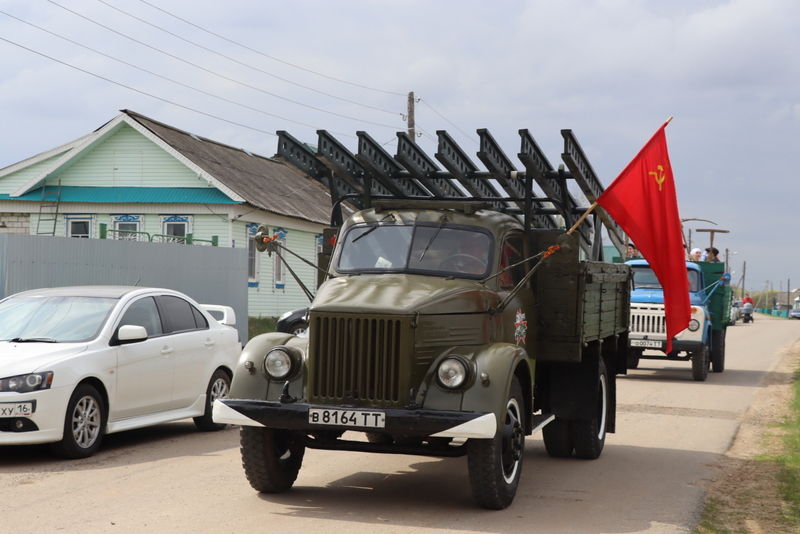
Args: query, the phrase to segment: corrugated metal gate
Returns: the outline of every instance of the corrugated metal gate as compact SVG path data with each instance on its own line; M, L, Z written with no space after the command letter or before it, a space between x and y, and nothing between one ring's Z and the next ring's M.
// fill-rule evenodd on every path
M168 288L184 292L200 303L232 306L236 312L238 329L243 343L247 340L248 297L247 288L247 249L148 243L118 240L104 240L25 235L0 235L0 298L28 289L76 285L133 285Z

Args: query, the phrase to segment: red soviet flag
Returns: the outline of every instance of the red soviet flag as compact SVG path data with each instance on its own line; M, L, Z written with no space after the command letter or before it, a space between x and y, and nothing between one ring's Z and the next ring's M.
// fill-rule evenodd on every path
M597 200L597 204L604 208L633 241L656 275L663 289L666 321L667 352L671 351L672 338L688 326L691 314L688 292L688 280L681 224L678 209L675 185L667 149L665 130L668 120L658 130L628 165Z

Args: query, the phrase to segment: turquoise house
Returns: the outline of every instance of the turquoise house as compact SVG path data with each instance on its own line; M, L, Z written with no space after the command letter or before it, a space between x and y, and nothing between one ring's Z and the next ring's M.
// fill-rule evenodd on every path
M248 272L239 274L248 286L248 313L252 316L277 316L288 310L308 306L307 297L276 256L257 253L250 238L261 224L278 236L287 247L305 258L314 259L321 244L322 229L329 223L330 196L323 185L280 161L207 139L124 109L117 117L85 136L0 170L0 233L43 235L93 239L99 238L154 241L176 246L184 244L248 248ZM315 286L315 269L287 255L290 266L310 288Z

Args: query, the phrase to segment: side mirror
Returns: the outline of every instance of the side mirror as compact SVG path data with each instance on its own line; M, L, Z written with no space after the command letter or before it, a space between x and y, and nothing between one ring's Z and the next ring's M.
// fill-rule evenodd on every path
M147 339L148 335L146 330L144 327L137 325L123 325L119 327L117 334L117 338L121 344L131 343L141 341Z

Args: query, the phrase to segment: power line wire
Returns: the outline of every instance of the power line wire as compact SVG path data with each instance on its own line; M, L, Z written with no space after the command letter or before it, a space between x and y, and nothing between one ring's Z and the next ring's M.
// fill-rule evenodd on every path
M399 96L406 96L405 93L398 92L376 88L324 74L319 72L276 57L229 38L190 21L164 9L146 0L139 0L140 2L160 11L189 25L223 40L265 57L269 59L324 78L341 83L381 93Z
M204 71L220 78L288 102L324 113L359 122L392 129L397 129L397 125L390 125L362 119L331 111L290 99L244 82L216 72L146 43L107 26L52 0L45 0L54 5L106 30L160 53Z
M115 57L59 34L51 31L1 10L0 13L37 29L112 60L186 88L196 91L200 93L249 110L282 120L305 126L314 129L318 129L314 125L291 119L257 108L223 97L160 74L126 61ZM334 132L338 135L349 135L340 133Z
M328 97L359 106L381 112L393 115L402 116L402 113L367 104L329 93L291 80L236 59L206 46L188 39L167 29L128 12L107 2L106 0L96 0L99 2L116 11L192 45L201 49L217 55L237 64L264 74L282 81Z
M417 99L424 104L432 111L437 115L455 128L463 135L474 143L478 144L474 137L474 134L470 134L465 131L434 108L424 99L420 97Z
M186 110L211 118L237 126L250 130L278 137L274 132L265 130L234 121L184 105L125 84L87 70L56 58L0 36L0 40L8 43L76 70L102 80L155 99ZM284 119L291 122L297 122L290 119Z

